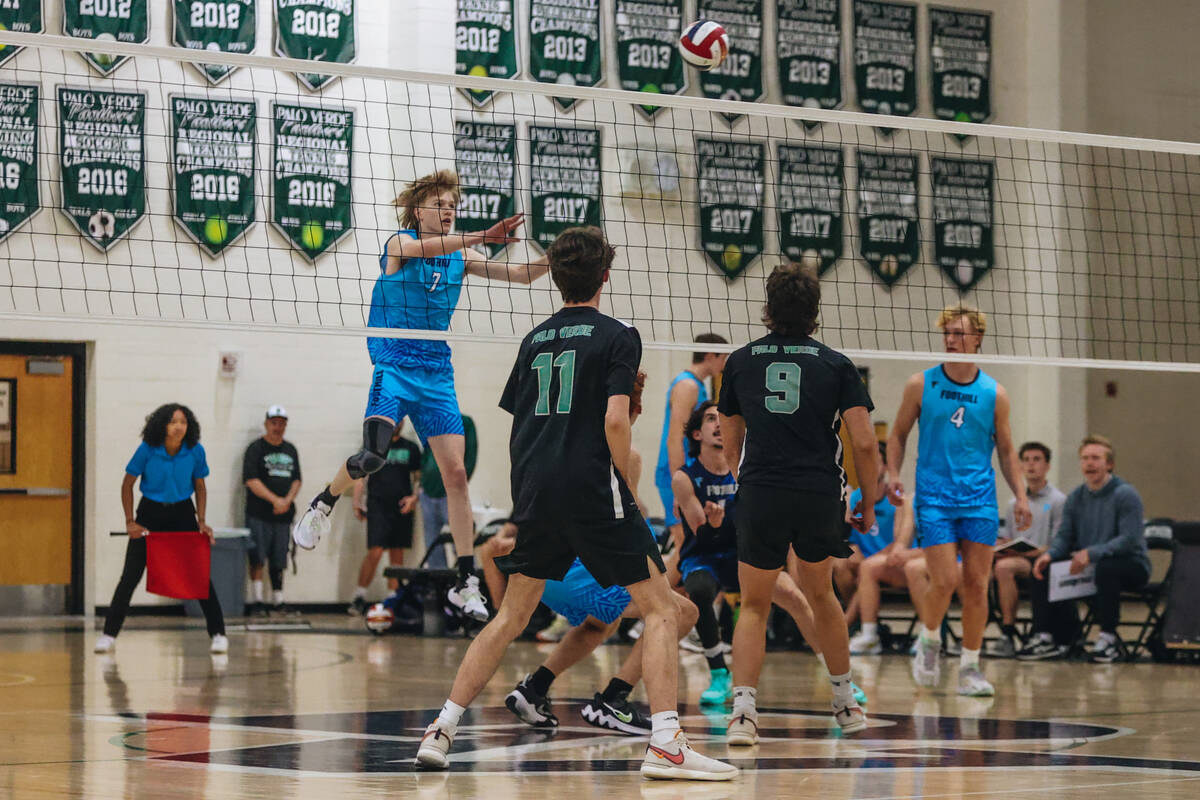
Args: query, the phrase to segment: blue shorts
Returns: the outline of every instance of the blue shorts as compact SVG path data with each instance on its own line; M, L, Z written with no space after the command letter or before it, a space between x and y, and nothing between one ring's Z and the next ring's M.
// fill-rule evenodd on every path
M401 366L393 364L375 364L368 402L364 417L381 417L389 419L398 424L405 416L409 417L424 447L430 437L448 434L464 435L465 431L455 391L453 370Z
M680 564L680 570L683 582L691 574L698 571L705 571L711 574L723 591L740 592L740 586L738 578L738 558L735 551L725 555L714 555L710 554L692 555L682 558Z
M547 580L541 601L553 611L565 617L571 626L578 626L591 616L606 624L619 619L631 602L631 596L627 590L618 585L602 588L577 558L561 581Z
M669 482L665 485L656 484L664 509L664 523L668 528L681 523L679 518L675 516L675 506L672 487Z
M997 542L999 526L997 508L989 506L962 508L947 508L931 506L918 506L915 510L917 543L923 548L943 544L954 544L960 541L969 541L992 546Z

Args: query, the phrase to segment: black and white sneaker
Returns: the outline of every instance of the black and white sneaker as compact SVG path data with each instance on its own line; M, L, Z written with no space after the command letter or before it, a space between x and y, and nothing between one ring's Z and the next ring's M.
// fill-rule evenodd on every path
M352 616L361 617L365 615L370 605L365 598L356 596L347 607L347 613Z
M478 576L472 574L462 578L448 591L447 598L450 604L467 616L479 622L486 622L489 618L486 601L480 589Z
M551 710L549 698L538 694L529 684L528 674L505 699L505 704L507 708L526 724L539 728L557 728L560 722Z
M652 723L648 716L630 702L625 694L607 701L597 692L591 702L583 707L581 714L588 723L597 727L613 730L636 736L648 735L652 730Z
M1089 654L1089 660L1093 663L1110 663L1126 660L1126 650L1120 639L1104 637L1096 642Z
M1036 661L1057 659L1066 656L1069 650L1069 646L1056 644L1052 637L1047 634L1035 634L1028 643L1017 652L1016 659L1022 661Z

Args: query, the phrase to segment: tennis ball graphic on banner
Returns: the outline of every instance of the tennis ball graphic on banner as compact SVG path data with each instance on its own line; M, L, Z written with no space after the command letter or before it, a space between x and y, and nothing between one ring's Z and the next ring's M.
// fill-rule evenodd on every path
M317 251L323 246L325 237L324 229L320 222L310 221L303 224L301 231L301 242L306 249L313 251Z
M112 66L118 57L110 53L98 52L92 54L95 61L98 65L105 67ZM111 34L107 33L103 33L95 37L96 43L116 42L116 38Z
M222 244L227 240L229 232L229 226L227 221L224 217L216 216L209 216L205 222L204 231L204 235L207 241L213 245L218 245Z
M730 243L726 245L722 254L722 260L724 267L727 272L735 274L740 270L743 256L742 250L738 245Z

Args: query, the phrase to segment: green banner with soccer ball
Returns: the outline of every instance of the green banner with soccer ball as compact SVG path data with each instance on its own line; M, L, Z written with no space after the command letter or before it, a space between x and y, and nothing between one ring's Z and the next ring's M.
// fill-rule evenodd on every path
M352 194L351 190L354 116L350 110L316 108L275 103L272 110L273 124L273 224L308 260L313 261L352 230Z
M678 94L686 90L687 82L683 59L678 49L683 23L682 0L616 0L615 7L618 70L621 89L649 93ZM651 118L662 107L647 104L635 106Z
M257 0L174 0L174 44L178 47L202 51L247 54L253 50L255 44ZM193 63L211 84L218 84L230 75L236 68L226 65L209 65Z
M147 0L64 0L63 25L64 33L71 37L95 40L96 42L117 41L124 43L144 43L148 41L149 25ZM106 53L83 53L83 58L102 75L107 76L127 60L126 56L116 56Z
M215 256L244 233L255 221L254 177L256 142L256 104L252 101L245 102L174 96L170 99L172 116L174 199L175 219L206 253Z
M455 37L456 51L456 74L501 79L514 78L519 71L516 34L512 0L457 0L457 17ZM463 92L475 106L483 106L493 97L491 90L467 90Z
M0 30L5 30L24 33L42 33L44 30L41 4L43 0L0 0ZM18 46L0 44L0 64L4 63L18 53L22 48Z
M762 68L763 26L763 0L698 0L699 18L719 21L726 31L730 41L728 57L719 65L701 74L701 90L708 98L753 102L762 98L764 92ZM731 124L742 115L721 114Z
M918 157L915 153L859 150L857 154L857 185L860 252L878 278L889 286L893 285L919 260L920 250L918 207Z
M89 242L105 252L126 235L145 214L145 125L146 95L142 93L125 93L58 87L60 173L62 182L62 210Z
M600 130L592 128L569 128L529 126L531 195L530 228L532 240L543 249L547 248L562 231L573 226L589 225L600 226L602 218L601 138Z
M0 84L0 242L40 210L38 178L38 110L39 88L31 85Z
M697 163L701 246L707 256L728 278L736 278L764 250L763 206L765 186L765 145L755 142L705 139L697 138L695 142Z
M594 86L603 78L600 31L600 0L531 0L529 15L530 53L530 74L536 81L571 86ZM569 110L577 101L572 98L553 98L563 110Z
M275 0L276 20L276 53L282 57L337 63L350 63L356 58L355 0ZM312 73L297 73L298 82L314 92L334 80L335 76Z

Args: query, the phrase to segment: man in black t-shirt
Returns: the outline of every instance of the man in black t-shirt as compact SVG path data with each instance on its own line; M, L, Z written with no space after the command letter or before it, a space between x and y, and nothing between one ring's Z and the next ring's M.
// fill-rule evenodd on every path
M413 512L417 504L416 483L421 480L422 451L415 443L401 435L403 428L402 422L394 428L383 467L366 478L356 481L354 491L354 511L357 518L367 522L367 552L362 563L354 596L348 608L348 612L361 615L367 611L367 589L374 577L384 549L388 550L390 564L397 567L403 565L404 549L413 546ZM395 592L399 582L391 577L388 581L389 590ZM366 493L365 505L363 501L364 488Z
M462 713L493 675L508 645L521 633L540 600L546 579L562 580L577 557L601 586L624 585L645 617L643 669L651 711L652 736L641 771L646 777L731 780L739 770L693 751L679 728L677 709L677 611L656 544L627 486L631 442L630 399L641 355L641 341L635 329L599 312L600 298L615 252L598 228L568 228L547 251L552 279L562 294L564 307L525 337L499 405L514 415L510 440L513 516L518 532L513 552L495 561L510 578L499 612L473 641L463 659L449 697L437 719L427 727L415 758L419 766L443 769Z
M248 552L253 593L250 614L266 614L262 575L264 564L268 564L272 591L272 606L278 612L283 613L283 574L286 567L291 524L295 511L293 501L301 486L300 462L296 448L283 438L288 422L287 412L282 406L274 405L267 409L263 435L248 446L243 459L243 480L246 487L246 523L252 535Z
M739 482L737 526L741 608L733 640L733 711L727 737L730 745L751 745L757 742L756 686L764 657L766 624L777 576L787 562L789 546L799 559L801 584L812 606L818 641L833 683L835 719L846 734L866 728L865 716L854 697L846 624L832 585L833 560L852 554L844 538L845 485L839 429L847 423L863 493L860 515L853 516L854 527L866 531L873 526L880 456L869 414L873 405L852 361L812 338L819 312L820 287L815 275L792 263L779 266L769 278L763 319L770 333L732 353L726 364L718 407L726 458Z

